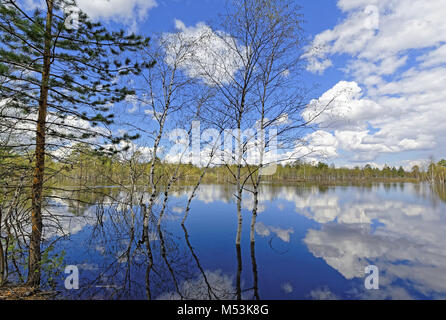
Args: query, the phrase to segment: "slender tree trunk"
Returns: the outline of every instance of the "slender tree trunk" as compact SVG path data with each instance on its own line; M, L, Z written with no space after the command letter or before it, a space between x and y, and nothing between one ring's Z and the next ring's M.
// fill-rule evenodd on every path
M172 277L174 283L175 289L175 290L181 299L182 300L186 299L185 298L181 292L180 289L177 277L176 278L175 272L171 265L171 264L168 260L167 255L167 251L164 238L161 227L160 223L157 228L160 243L161 251L161 256L165 263Z
M242 300L241 280L242 266L241 248L240 244L236 244L237 265L236 287L236 299L238 300Z
M257 265L255 255L255 228L257 216L258 204L258 185L255 186L254 197L254 207L253 207L251 224L250 233L250 240L251 256L253 276L253 283L254 297L256 300L260 300L260 299L258 291L258 278Z
M239 119L238 126L238 136L237 138L238 144L236 152L238 152L237 161L238 161L237 166L236 180L237 190L237 211L238 223L236 239L236 245L240 246L241 242L242 225L243 221L242 214L242 205L243 187L241 183L241 166L243 154L243 143L241 140L241 122ZM241 114L240 117L241 119Z
M237 181L237 214L238 222L237 227L236 244L239 245L241 244L242 223L243 222L242 213L242 191L243 191L240 183L240 179L238 176ZM236 170L240 171L240 167ZM240 173L237 174L240 175Z
M200 263L198 257L194 251L189 239L189 236L186 228L184 224L182 224L182 227L184 232L186 243L193 257L196 262L197 266L201 273L204 281L207 287L208 295L210 301L214 298L217 300L220 300L218 296L214 291L211 286L206 275L206 273Z
M250 242L253 243L255 242L255 227L258 209L258 188L256 185L254 192L254 204L252 212L252 216L250 232Z
M260 300L259 292L258 287L258 273L256 260L255 255L255 241L252 241L250 245L251 251L252 270L253 272L253 285L254 297L256 300Z
M259 187L261 175L259 170L257 180L254 186L254 191L253 195L254 199L254 203L252 213L250 233L250 239L251 257L253 274L254 280L253 278L254 283L253 287L254 291L254 296L256 300L260 300L258 289L258 276L256 260L255 255L255 228L258 211L258 206L259 202L258 197L259 191ZM261 157L263 162L263 154Z
M157 185L155 181L155 170L157 157L157 153L158 149L163 133L164 126L167 110L165 107L164 113L160 122L160 128L157 136L155 140L153 151L151 164L150 171L150 177L149 175L151 189L151 193L148 206L146 210L144 215L143 226L144 230L148 229L150 218L151 220L153 207L154 206L157 194ZM143 241L145 240L144 237L145 234L143 232Z
M4 284L5 276L5 266L4 253L3 246L1 238L0 239L0 287ZM0 234L1 236L2 222L2 209L0 206Z
M144 220L143 225L144 223L143 234L143 242L145 243L147 252L148 260L145 277L146 291L147 299L150 300L152 299L150 284L150 275L153 265L153 256L151 247L150 242L149 228L147 227L149 226L148 215L146 206L143 202L142 197L141 199L140 206L144 216Z
M32 228L29 249L29 263L28 284L35 287L40 286L41 270L40 266L41 258L41 247L40 249L42 234L42 196L44 175L45 163L45 138L49 81L49 77L51 62L51 39L53 11L53 0L47 0L47 11L45 37L44 54L41 88L40 94L38 116L36 133L35 166L33 183L32 188L32 209L31 218Z

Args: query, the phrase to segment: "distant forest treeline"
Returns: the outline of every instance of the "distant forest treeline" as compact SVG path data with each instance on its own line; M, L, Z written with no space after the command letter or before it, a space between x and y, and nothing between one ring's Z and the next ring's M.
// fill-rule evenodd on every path
M137 184L144 185L150 174L151 161L140 161L137 153L130 159L124 159L120 156L115 156L100 154L95 151L87 144L78 144L64 162L59 162L48 158L48 165L47 180L53 184L59 184L77 186L110 185L122 185L130 183L134 172L138 172L136 179ZM363 167L347 168L340 168L321 162L315 164L298 161L277 166L274 174L263 176L263 181L274 182L309 182L330 183L356 181L398 181L427 182L439 184L446 184L446 160L442 160L437 163L432 162L424 168L414 165L410 171L405 170L402 166L398 168L385 165L382 169L367 165ZM203 177L203 182L212 183L224 183L232 181L230 173L231 166L211 166ZM197 178L202 175L204 169L190 164L179 165L179 171L177 183L195 182ZM32 165L24 156L1 151L5 154L0 158L3 163L1 168L25 168ZM159 159L159 164L156 169L159 176L163 178L163 172L171 172L178 164L167 163ZM245 166L241 169L247 172L255 169ZM236 169L235 164L231 170Z

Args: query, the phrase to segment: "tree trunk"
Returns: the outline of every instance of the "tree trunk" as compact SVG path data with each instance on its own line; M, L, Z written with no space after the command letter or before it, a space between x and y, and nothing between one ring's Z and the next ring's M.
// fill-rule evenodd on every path
M237 263L237 267L236 286L236 299L238 300L242 300L241 280L242 266L241 248L240 244L236 244Z
M3 246L1 238L0 239L0 287L2 286L5 279L5 264L4 255ZM1 236L2 218L2 209L0 206L0 234Z
M259 292L258 287L258 275L256 259L255 254L255 241L251 241L250 247L251 249L251 259L252 263L253 279L253 286L254 296L255 300L260 300Z
M29 263L28 284L34 287L40 286L41 270L40 266L41 258L41 247L40 249L42 234L42 196L44 175L45 163L45 138L49 81L49 77L51 62L51 39L53 11L53 0L47 0L47 11L45 37L45 41L41 88L39 102L38 118L37 122L36 135L35 166L32 190L32 209L31 218L32 228L29 249Z
M238 182L237 187L237 221L238 219L237 227L236 244L239 245L241 244L242 223L243 222L242 213L242 188Z
M255 242L255 227L258 209L258 186L255 186L254 195L254 203L252 212L252 216L250 232L250 241L251 243Z
M236 179L237 191L237 214L238 222L237 226L236 245L240 246L241 242L242 225L243 221L242 214L242 205L243 187L241 183L241 166L243 154L243 144L241 140L241 123L240 119L238 123L237 142L238 144L236 152L238 152L238 158ZM240 117L241 119L241 114Z

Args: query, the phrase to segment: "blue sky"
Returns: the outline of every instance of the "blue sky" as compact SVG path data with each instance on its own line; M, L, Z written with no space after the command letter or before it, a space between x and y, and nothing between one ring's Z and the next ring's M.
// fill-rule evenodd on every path
M328 100L336 96L335 102L327 115L320 120L321 129L309 136L313 146L322 152L328 163L352 166L370 163L377 166L401 164L408 168L415 164L424 164L432 155L436 161L446 157L446 114L445 109L446 91L446 24L444 17L446 10L446 0L322 0L316 1L300 0L305 22L304 26L309 42L304 79L307 86L319 85L308 108L315 111ZM199 22L207 23L218 20L218 14L224 10L224 0L78 0L78 5L94 18L112 26L118 26L147 35L159 32L174 32L176 19L182 21L186 30L195 26ZM30 4L34 0L22 0Z

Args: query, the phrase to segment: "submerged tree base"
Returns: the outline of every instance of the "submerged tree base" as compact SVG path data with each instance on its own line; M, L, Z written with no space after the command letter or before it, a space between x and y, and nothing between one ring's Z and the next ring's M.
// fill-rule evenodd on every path
M21 286L8 285L0 287L0 300L50 300L54 299L58 292L52 291L42 291L29 286L19 285Z

